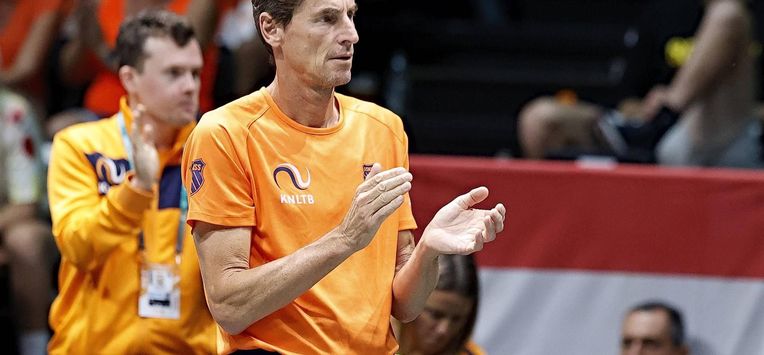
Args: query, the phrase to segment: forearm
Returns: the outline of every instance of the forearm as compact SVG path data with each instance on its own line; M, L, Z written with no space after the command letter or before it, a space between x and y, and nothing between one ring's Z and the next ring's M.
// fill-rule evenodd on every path
M686 63L682 66L669 87L668 96L668 104L672 109L680 111L684 109L694 101L709 91L710 88L732 71L739 60L744 60L743 56L748 55L748 46L750 42L750 23L742 4L735 2L722 2L710 5L707 14L698 31L694 48Z
M217 24L217 20L220 10L216 1L206 0L192 0L188 7L187 16L189 21L194 29L196 37L201 47L202 48L206 48L213 40Z
M73 208L63 213L63 217L57 218L59 213L54 213L53 224L54 234L62 257L82 270L90 270L103 264L109 254L116 248L124 243L135 242L140 229L140 224L144 211L148 209L152 200L152 195L137 190L125 184L112 187L106 197L101 199L95 206L86 201L67 201ZM51 206L57 206L57 201L54 197L51 201Z
M335 230L327 235L287 256L250 269L245 265L220 265L210 261L216 256L200 253L200 261L203 276L209 273L220 273L220 277L204 278L210 309L215 319L225 331L231 334L238 334L254 323L285 306L307 291L351 255L352 251ZM226 247L215 250L215 246L205 246L204 243L215 243L207 238L201 242L197 249L227 253Z
M411 256L396 274L393 283L393 293L392 316L403 322L408 322L413 320L420 314L424 307L426 301L430 294L437 284L438 276L438 253L428 248L425 243L420 243L415 247Z
M13 222L20 221L32 218L36 215L36 208L35 204L31 203L26 203L24 204L10 204L0 208L0 230L4 230L12 224Z
M40 71L43 65L47 51L50 46L55 31L58 15L52 11L51 12L40 14L35 20L29 31L19 52L12 65L6 70L0 72L0 82L6 85L11 86L27 81Z
M95 75L95 69L93 65L89 65L88 61L87 49L82 41L78 39L73 39L63 47L59 63L61 75L65 83L72 85L80 85L85 83L92 79Z

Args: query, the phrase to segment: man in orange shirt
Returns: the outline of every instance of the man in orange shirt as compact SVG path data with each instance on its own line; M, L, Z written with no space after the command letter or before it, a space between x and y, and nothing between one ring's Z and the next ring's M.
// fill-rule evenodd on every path
M194 125L198 106L199 78L203 60L200 47L189 24L179 16L164 10L139 14L122 25L117 40L120 79L128 94L119 101L120 110L109 118L70 126L58 133L53 142L49 172L49 199L55 239L61 253L59 277L59 293L51 307L50 324L55 334L48 345L50 354L208 354L215 352L215 324L205 304L199 268L189 229L185 223L186 196L181 184L180 159L185 140Z
M418 316L437 281L439 254L469 254L478 250L503 229L505 209L500 203L488 211L471 208L486 198L489 190L482 186L454 199L436 214L416 246L411 230L416 227L408 195L413 177L408 171L407 139L400 118L390 111L370 103L335 93L335 87L350 82L353 48L359 38L353 21L357 7L354 0L257 0L252 3L260 35L274 58L277 76L269 86L206 114L189 138L183 157L183 178L189 194L189 223L193 228L208 304L220 330L218 352L229 353L240 349L287 354L393 354L398 347L390 325L390 315L406 323Z

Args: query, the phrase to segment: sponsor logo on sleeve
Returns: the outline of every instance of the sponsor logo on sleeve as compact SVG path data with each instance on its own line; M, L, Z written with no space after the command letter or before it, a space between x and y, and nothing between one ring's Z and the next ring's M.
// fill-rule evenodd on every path
M363 164L363 178L364 180L367 178L371 171L372 170L373 164Z
M190 195L194 195L203 186L204 182L204 177L203 172L206 165L202 159L195 159L190 166L191 177L190 188Z

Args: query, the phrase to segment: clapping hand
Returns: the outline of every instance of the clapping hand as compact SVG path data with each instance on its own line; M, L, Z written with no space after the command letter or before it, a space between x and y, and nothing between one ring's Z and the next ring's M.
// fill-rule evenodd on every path
M145 107L139 103L132 112L132 120L130 137L132 145L132 152L135 176L131 182L137 187L146 190L152 190L154 184L158 182L159 162L159 157L155 142L155 136L156 128L151 120L146 119Z
M459 196L439 210L424 231L422 236L421 243L425 243L429 248L441 254L459 254L466 255L482 249L484 243L493 241L498 233L503 230L506 210L502 203L489 210L475 209L471 207L487 198L489 192L486 187L478 187L463 195Z

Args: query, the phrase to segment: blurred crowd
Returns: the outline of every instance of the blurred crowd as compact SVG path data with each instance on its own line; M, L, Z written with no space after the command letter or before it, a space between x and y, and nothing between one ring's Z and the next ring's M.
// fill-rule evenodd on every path
M56 262L45 191L45 174L51 138L63 128L81 122L97 120L119 111L119 98L126 94L117 74L118 67L113 52L120 24L124 19L150 8L164 8L185 16L193 26L203 51L204 65L201 73L200 114L248 93L268 83L273 73L268 54L255 29L250 0L0 0L0 165L0 234L3 240L0 261L8 266L13 310L19 350L26 354L43 354L49 338L48 308L55 291L51 272ZM564 96L535 98L524 107L518 117L518 139L522 151L515 154L534 159L579 157L583 155L604 155L620 161L665 164L762 168L761 121L756 101L756 59L760 51L753 38L754 22L745 0L674 0L654 2L634 24L634 32L625 38L631 50L621 88L622 99L616 108ZM501 1L472 1L477 18L493 25L507 20ZM368 1L369 9L384 9L387 5L380 1ZM459 320L474 325L474 314L467 314ZM425 320L438 318L439 310L430 310ZM415 347L415 340L406 338L403 346ZM357 80L355 89L363 94L363 82ZM624 348L633 347L636 341L624 340ZM469 341L468 332L460 335L460 342ZM651 312L653 307L634 311ZM359 1L362 12L366 3Z

